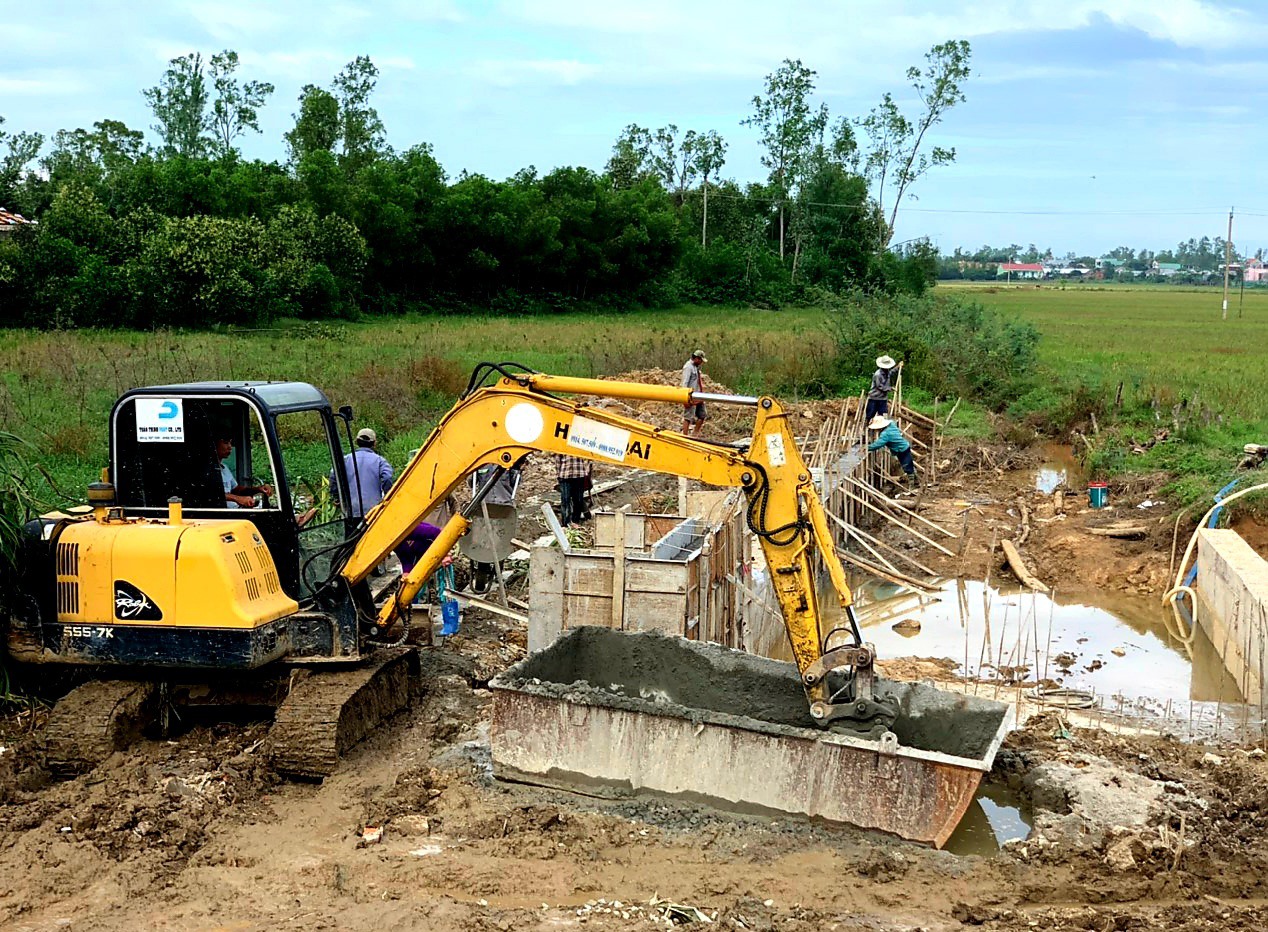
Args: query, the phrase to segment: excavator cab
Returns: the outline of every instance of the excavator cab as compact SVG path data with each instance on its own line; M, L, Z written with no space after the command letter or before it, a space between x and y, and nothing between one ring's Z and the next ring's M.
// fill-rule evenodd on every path
M336 417L325 394L305 382L197 382L144 388L126 392L114 406L110 421L110 477L114 484L117 504L130 516L165 518L172 498L182 499L184 517L203 519L231 518L251 521L273 556L282 588L295 601L303 601L328 574L328 560L322 561L323 551L343 541L350 531L338 503L348 497ZM250 507L228 500L227 493L237 489L255 499Z

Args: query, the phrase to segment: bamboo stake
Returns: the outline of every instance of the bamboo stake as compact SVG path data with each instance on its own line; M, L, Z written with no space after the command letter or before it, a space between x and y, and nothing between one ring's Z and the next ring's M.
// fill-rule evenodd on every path
M928 526L948 538L955 540L956 535L937 524L910 510L889 498L883 496L873 487L871 491L881 497L886 504ZM861 484L861 481L853 477L849 477L855 484Z
M838 556L843 560L859 567L898 585L930 593L937 593L937 588L901 573L892 573L856 555L844 550L837 550Z
M830 512L826 512L829 518L849 533L861 536L875 545L896 556L905 560L932 578L936 578L938 574L908 555L879 539L844 521Z
M849 491L845 490L847 495L887 520L906 530L914 536L934 547L948 556L955 557L954 553L945 547L901 521L883 509L871 503Z
M846 527L847 533L851 535L873 556L885 567L894 573L900 572L896 567L862 538L855 529L847 525Z

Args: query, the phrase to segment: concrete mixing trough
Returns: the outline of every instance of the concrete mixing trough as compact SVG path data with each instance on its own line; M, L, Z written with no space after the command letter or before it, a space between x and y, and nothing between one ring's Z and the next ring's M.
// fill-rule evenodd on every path
M940 691L929 686L878 679L877 692L897 696L903 711L895 725L896 745L823 730L813 725L794 665L717 646L653 633L626 633L581 626L493 679L492 757L497 777L600 795L659 794L742 811L798 814L878 830L941 847L961 820L1013 719L1006 704Z

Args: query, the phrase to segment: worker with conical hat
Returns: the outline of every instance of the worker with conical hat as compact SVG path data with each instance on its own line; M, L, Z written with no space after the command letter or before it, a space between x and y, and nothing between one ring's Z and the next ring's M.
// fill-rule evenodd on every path
M878 414L868 422L868 430L878 432L874 440L868 444L867 450L873 452L887 447L898 460L904 472L913 484L919 485L910 443L896 423L884 415Z
M877 368L873 375L871 385L867 395L865 417L869 421L878 414L888 414L889 396L894 389L894 375L897 365L896 361L888 355L882 355L876 359Z

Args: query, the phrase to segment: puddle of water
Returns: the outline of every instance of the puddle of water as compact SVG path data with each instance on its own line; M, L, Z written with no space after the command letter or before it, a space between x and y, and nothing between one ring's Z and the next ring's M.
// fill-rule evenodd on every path
M911 657L952 658L961 674L995 680L1001 668L1017 668L1017 675L1032 683L1039 677L1058 682L1061 686L1092 691L1099 696L1119 696L1154 711L1189 702L1241 702L1240 693L1210 644L1199 633L1191 659L1181 643L1168 634L1161 605L1156 599L1107 592L1057 593L1054 598L1025 590L990 587L979 581L948 581L935 596L923 596L882 581L868 580L857 586L855 609L866 639L876 644L880 658ZM920 621L919 632L893 630L896 623L913 618Z
M998 853L1002 845L1009 841L1027 837L1032 827L1032 818L1019 797L1002 784L984 782L960 823L947 842L945 849L952 854L990 856Z
M1050 495L1058 488L1067 485L1067 470L1054 468L1049 466L1043 466L1037 471L1035 486L1036 490L1046 495Z
M1082 485L1085 477L1081 465L1069 445L1057 443L1048 443L1043 446L1044 461L1036 473L1035 489L1045 495L1051 495L1057 488L1076 489Z

